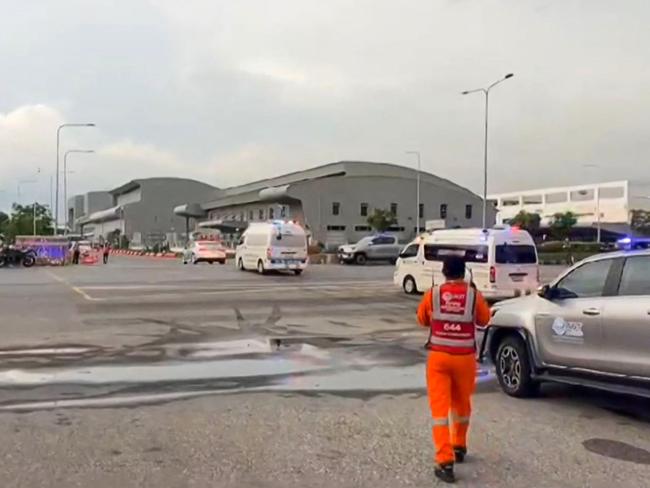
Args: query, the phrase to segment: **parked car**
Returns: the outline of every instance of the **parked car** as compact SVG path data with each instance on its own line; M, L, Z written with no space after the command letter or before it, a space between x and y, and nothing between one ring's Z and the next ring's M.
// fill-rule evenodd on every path
M463 257L471 274L472 280L488 300L496 300L534 293L539 285L539 272L538 259L533 239L527 231L507 226L503 226L485 230L479 228L438 230L418 238L403 249L396 264L394 276L394 284L403 288L406 293L411 294L427 291L433 283L443 283L442 264L445 256L456 255Z
M623 251L593 256L574 265L551 283L540 288L538 294L504 301L495 306L486 337L487 353L494 363L499 383L506 394L516 397L524 397L534 394L541 382L559 382L617 392L650 397L650 250L637 251Z
M340 263L364 265L369 261L388 261L395 264L402 247L398 241L397 237L392 235L377 235L363 238L355 244L339 246L337 256Z
M271 270L280 271L290 271L299 276L306 268L308 263L307 237L304 228L296 222L273 221L267 222L251 223L242 235L236 250L235 257L236 266L241 270L253 269L262 275Z
M217 262L221 264L224 264L226 260L226 251L221 242L212 240L198 240L196 241L190 241L185 248L183 252L182 259L183 264L189 264L187 263L197 264L201 262L207 262L210 264Z

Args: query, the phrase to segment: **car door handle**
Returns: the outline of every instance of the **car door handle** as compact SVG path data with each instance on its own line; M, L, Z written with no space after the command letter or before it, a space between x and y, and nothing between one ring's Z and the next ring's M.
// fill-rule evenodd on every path
M600 315L600 310L596 308L588 308L583 310L583 314L585 315L594 316Z

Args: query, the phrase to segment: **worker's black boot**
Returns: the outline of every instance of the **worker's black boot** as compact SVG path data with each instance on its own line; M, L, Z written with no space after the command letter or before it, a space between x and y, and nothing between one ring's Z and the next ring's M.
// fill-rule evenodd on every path
M448 483L453 483L456 481L453 467L453 463L449 463L441 465L436 465L434 472L435 476L442 481Z
M467 454L467 449L466 447L462 447L456 446L458 447L454 447L455 461L458 463L463 463Z

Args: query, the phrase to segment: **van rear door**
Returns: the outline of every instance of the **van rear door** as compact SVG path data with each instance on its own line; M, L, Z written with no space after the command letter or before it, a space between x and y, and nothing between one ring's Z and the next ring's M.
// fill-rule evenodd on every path
M506 242L497 243L494 248L494 276L497 289L510 290L519 290L524 291L531 290L535 290L538 285L538 265L536 249L532 243L518 242Z

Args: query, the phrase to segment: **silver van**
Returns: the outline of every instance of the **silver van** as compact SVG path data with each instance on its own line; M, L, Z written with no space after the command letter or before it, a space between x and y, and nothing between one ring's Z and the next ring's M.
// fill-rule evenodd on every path
M524 397L535 393L541 381L560 382L650 398L650 250L607 253L591 257L574 265L551 283L540 288L537 294L505 301L494 305L486 339L487 353L495 365L499 383L505 394L517 397Z

